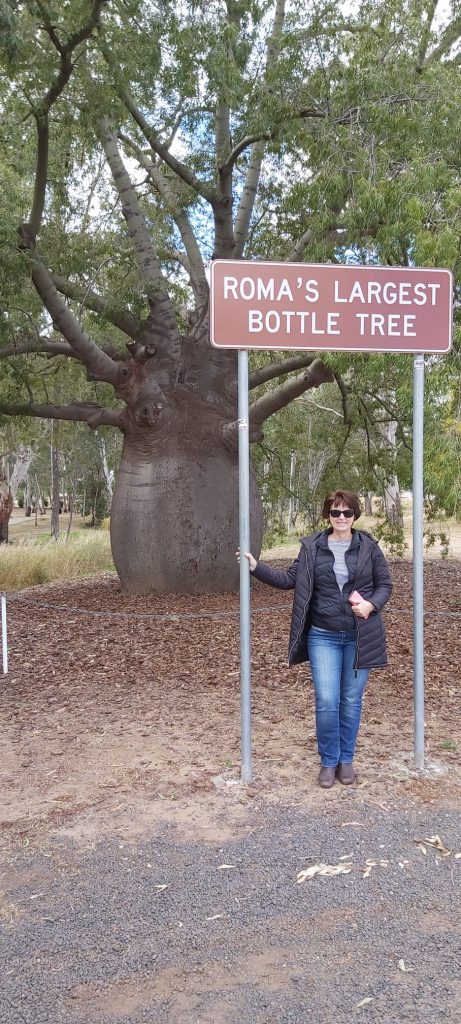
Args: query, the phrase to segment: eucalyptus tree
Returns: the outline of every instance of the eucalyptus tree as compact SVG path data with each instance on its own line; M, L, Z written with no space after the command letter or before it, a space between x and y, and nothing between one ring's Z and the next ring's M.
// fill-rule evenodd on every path
M93 428L110 425L123 433L123 451L112 504L111 529L114 560L124 587L133 592L218 590L236 585L237 470L236 356L210 347L208 337L208 265L214 257L321 261L345 258L352 247L383 262L458 265L460 231L457 42L461 33L458 5L453 3L447 22L438 28L436 0L367 0L351 4L346 18L335 3L276 0L189 0L0 0L0 33L4 43L1 134L5 247L1 263L6 312L0 324L1 357L10 359L1 384L0 398L3 414L83 421ZM349 386L345 363L313 352L258 361L252 373L251 439L260 440L266 419L309 390L336 380L346 406ZM261 504L252 480L253 544L258 549L262 528Z

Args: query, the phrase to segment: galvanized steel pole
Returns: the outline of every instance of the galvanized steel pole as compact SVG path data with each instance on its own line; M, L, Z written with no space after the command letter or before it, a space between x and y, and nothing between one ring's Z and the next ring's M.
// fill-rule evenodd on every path
M240 671L241 695L241 783L249 783L252 778L251 724L251 658L250 635L250 574L249 563L244 553L250 551L249 467L249 412L248 389L248 350L238 350L238 419L239 481L239 538L240 560Z
M424 601L423 594L424 576L423 553L423 523L424 501L423 475L424 459L424 355L415 354L413 364L413 650L414 672L414 751L415 765L418 770L424 768Z

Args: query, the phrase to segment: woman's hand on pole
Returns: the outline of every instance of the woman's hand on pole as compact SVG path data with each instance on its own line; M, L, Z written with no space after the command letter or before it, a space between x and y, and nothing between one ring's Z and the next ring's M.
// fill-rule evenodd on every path
M257 565L257 561L254 557L250 552L244 552L244 556L248 559L250 571L253 572ZM236 556L239 563L240 561L240 553L239 548L236 552Z

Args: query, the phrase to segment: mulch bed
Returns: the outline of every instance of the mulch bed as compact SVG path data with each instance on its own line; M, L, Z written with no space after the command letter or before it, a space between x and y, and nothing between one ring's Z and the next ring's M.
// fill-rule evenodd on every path
M112 816L120 805L135 807L136 800L167 801L214 795L213 776L239 771L239 645L238 595L229 593L194 596L130 596L122 594L117 576L105 574L88 580L37 588L10 597L8 609L10 672L2 684L0 753L4 834L27 835L63 825L97 806L100 820ZM458 561L429 561L425 567L425 607L426 731L428 760L440 766L439 779L411 775L413 732L412 673L412 571L409 559L390 560L395 589L385 614L390 660L390 668L371 673L357 758L362 783L378 802L411 794L411 799L454 801L459 790L461 627L461 573ZM312 694L307 666L287 669L287 646L292 594L252 584L252 668L255 783L268 799L304 797L306 788L311 789L317 769Z

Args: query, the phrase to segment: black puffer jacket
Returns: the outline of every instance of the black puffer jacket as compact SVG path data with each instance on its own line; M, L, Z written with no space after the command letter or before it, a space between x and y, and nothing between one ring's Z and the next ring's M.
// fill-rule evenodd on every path
M345 615L344 624L338 622L338 629L348 629L357 628L357 647L356 668L384 667L387 663L385 632L380 612L391 595L392 585L386 560L376 540L365 531L353 530L350 552L358 547L357 555L349 566L350 579L340 594L331 568L331 574L336 585L335 600L339 611ZM314 589L315 566L318 549L325 549L327 535L333 531L329 529L302 539L299 555L287 570L277 570L259 561L252 575L259 580L279 589L294 589L294 595L289 646L289 666L308 660L307 647L307 634L311 621L312 596ZM372 602L376 609L366 620L357 618L346 606L347 598L353 590L358 590L362 597ZM320 578L320 588L316 590L316 607L321 607L322 595L328 601L328 589L324 589Z

